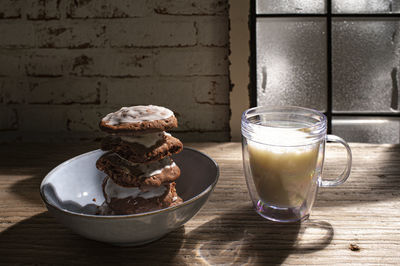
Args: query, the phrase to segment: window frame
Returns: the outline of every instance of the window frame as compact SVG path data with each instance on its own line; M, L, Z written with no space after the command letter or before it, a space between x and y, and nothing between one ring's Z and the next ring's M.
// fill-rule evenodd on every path
M327 58L327 109L324 113L328 119L328 133L332 134L332 120L333 116L338 117L355 117L359 118L368 117L396 117L400 118L400 112L377 112L334 112L332 109L333 96L332 85L332 68L332 22L333 18L343 18L347 17L356 18L398 18L400 21L400 13L332 13L332 0L326 0L326 13L281 13L257 14L256 9L256 0L250 0L250 14L249 18L250 38L250 57L249 61L250 67L250 107L254 107L257 106L257 45L256 26L257 18L288 17L311 17L326 18Z

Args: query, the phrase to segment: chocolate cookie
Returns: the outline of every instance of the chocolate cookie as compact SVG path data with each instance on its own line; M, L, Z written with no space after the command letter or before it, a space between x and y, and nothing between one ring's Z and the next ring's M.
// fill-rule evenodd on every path
M97 168L107 174L113 181L121 186L130 187L139 187L143 190L153 187L158 187L163 184L175 181L180 175L180 169L169 156L161 160L148 163L133 163L123 158L120 155L110 152L103 155L97 160L96 165Z
M147 133L166 131L171 129L177 127L177 120L172 111L164 107L149 105L148 106L138 105L139 106L123 107L119 110L113 113L106 115L100 122L99 126L101 130L110 133L115 133L127 135L139 135Z
M142 213L152 211L177 205L183 202L177 195L174 182L154 189L147 192L141 192L141 190L137 188L129 188L121 187L110 179L106 177L103 183L103 192L107 202L109 214L114 214L118 215Z
M122 157L132 162L138 163L142 163L159 160L171 155L179 152L182 150L183 146L180 140L171 136L170 134L162 132L160 133L155 133L132 137L133 136L124 136L110 135L102 139L101 150L112 151L118 154Z

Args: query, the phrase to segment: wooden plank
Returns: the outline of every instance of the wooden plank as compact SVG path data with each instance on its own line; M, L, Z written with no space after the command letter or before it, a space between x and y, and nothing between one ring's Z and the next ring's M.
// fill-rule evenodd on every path
M373 265L400 264L400 145L390 145L352 144L354 164L350 179L341 187L320 189L310 220L302 223L279 224L266 221L253 211L248 194L242 168L240 143L189 143L185 145L199 149L212 157L219 163L221 172L219 183L207 203L196 217L182 227L156 242L137 248L120 248L82 238L60 225L47 212L41 201L38 190L41 181L45 174L61 162L76 155L97 148L98 142L84 145L58 144L51 145L27 144L4 144L0 149L0 264L87 264L92 263L145 264L163 264L167 265L188 264L246 264L331 265L336 264ZM325 177L333 177L342 171L345 162L342 147L330 143L327 147L327 158L324 170Z

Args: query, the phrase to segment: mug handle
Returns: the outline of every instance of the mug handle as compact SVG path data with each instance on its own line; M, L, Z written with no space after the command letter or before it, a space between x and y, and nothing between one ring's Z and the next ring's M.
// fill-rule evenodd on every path
M344 183L347 179L349 177L352 164L352 153L350 148L346 141L339 137L335 135L327 135L325 140L342 144L346 149L347 151L347 164L344 170L339 176L337 179L333 180L322 180L321 178L319 185L321 187L331 187L340 185Z

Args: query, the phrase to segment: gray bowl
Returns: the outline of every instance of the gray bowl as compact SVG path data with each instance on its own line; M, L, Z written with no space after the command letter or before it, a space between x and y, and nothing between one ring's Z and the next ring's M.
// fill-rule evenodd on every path
M100 150L89 152L73 158L61 164L52 170L43 180L40 187L40 194L49 211L56 219L76 233L87 238L116 245L127 245L131 246L144 244L156 240L185 223L195 215L204 204L216 185L219 175L219 171L217 163L206 155L194 149L184 148L182 152L173 156L174 161L181 169L181 175L177 182L177 191L184 201L182 204L164 209L145 213L130 215L95 215L97 209L104 201L101 184L105 174L95 168L95 162L104 152Z

